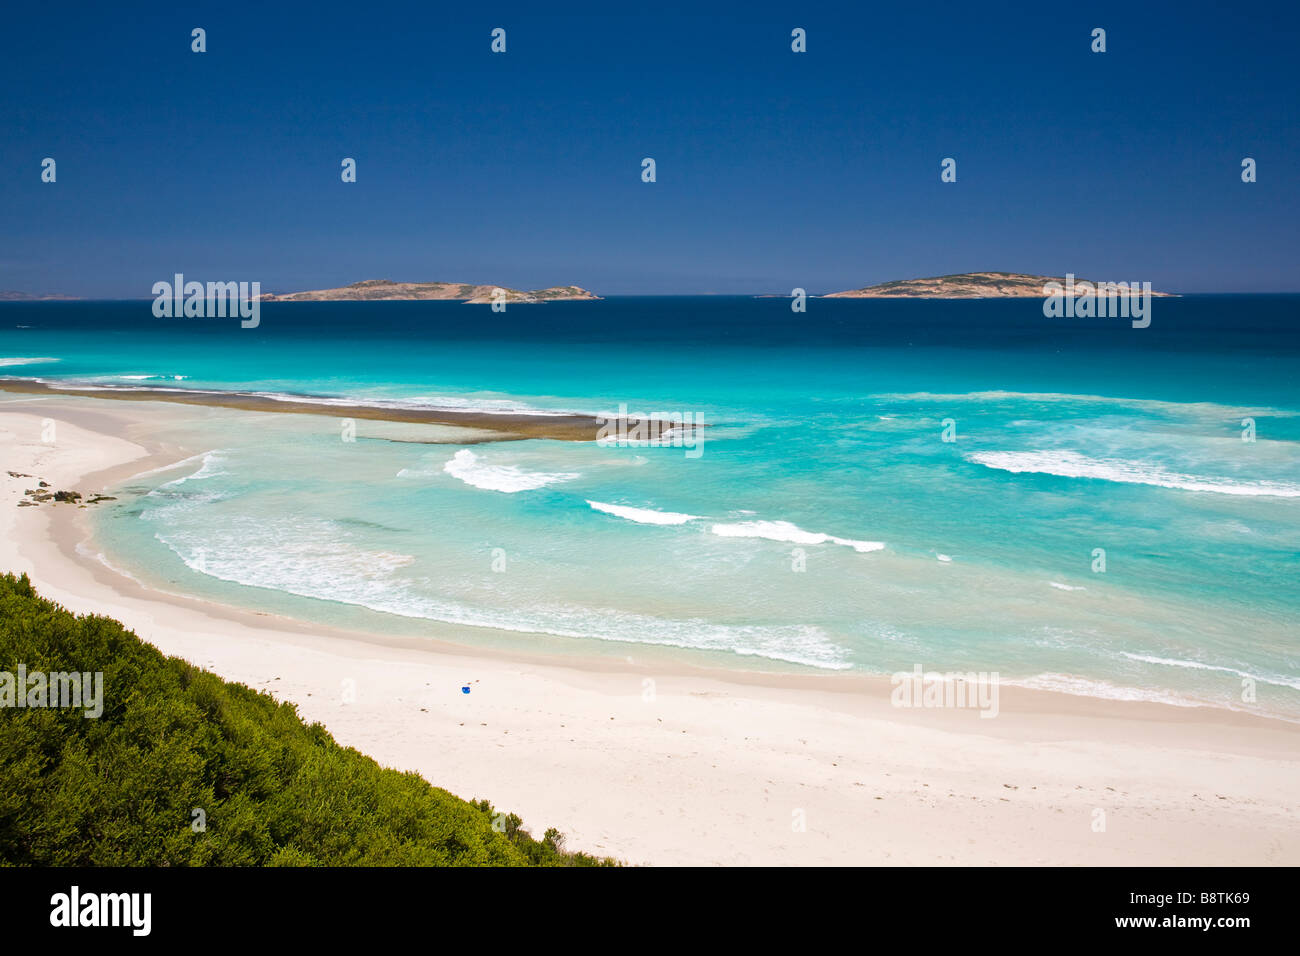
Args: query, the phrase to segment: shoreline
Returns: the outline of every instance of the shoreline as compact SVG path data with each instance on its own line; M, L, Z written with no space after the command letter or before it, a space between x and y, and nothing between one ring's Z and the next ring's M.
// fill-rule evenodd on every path
M28 572L41 594L78 612L112 616L163 651L298 705L304 719L321 721L338 741L398 769L418 771L436 786L518 812L533 830L555 825L569 837L569 847L650 864L1058 863L1071 864L1296 864L1300 859L1293 795L1300 789L1300 728L1283 720L1226 709L1109 700L1003 686L1000 717L982 721L974 711L891 708L888 677L721 670L632 650L638 657L556 657L336 629L147 588L78 549L89 537L88 517L73 505L15 508L24 481L2 476L0 571ZM134 404L94 402L103 394L74 393L75 403L52 395L0 405L5 470L41 475L57 487L93 491L152 468L172 465L198 451L149 441L150 424L163 412L135 390ZM60 421L58 443L41 445L41 420ZM340 685L353 680L357 701L343 703ZM1097 810L1106 814L1106 831L1092 829Z

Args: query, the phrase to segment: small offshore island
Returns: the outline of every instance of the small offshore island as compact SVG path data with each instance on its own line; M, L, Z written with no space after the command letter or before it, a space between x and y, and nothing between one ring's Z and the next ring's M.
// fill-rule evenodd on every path
M1066 278L1004 272L973 272L969 273L891 281L858 289L826 294L822 298L921 298L944 299L991 298L1040 298L1044 296L1044 284L1054 282L1065 286ZM1168 296L1172 293L1150 292L1154 296ZM1087 281L1075 278L1076 285ZM1093 282L1094 288L1100 284Z
M61 294L36 294L12 290L2 290L0 294L0 302L26 302L49 301L78 301L79 297Z
M462 301L468 304L491 304L496 289L501 289L506 304L532 304L553 301L598 300L599 296L577 286L561 286L529 291L523 291L491 285L433 282L396 282L385 279L372 279L354 283L345 287L280 294L266 293L259 296L263 302L313 301L378 301L427 300Z

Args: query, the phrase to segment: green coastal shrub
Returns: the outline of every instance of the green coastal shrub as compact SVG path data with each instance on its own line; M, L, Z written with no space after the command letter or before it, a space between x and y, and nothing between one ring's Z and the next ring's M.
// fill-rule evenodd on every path
M487 801L470 803L429 784L417 774L385 769L355 749L339 746L320 724L303 724L294 706L161 654L111 618L75 615L36 594L26 577L0 576L0 683L23 664L27 673L86 672L103 674L102 715L88 720L81 709L0 706L0 864L47 866L163 866L614 865L613 861L563 851L563 838L554 830L534 841L515 815L498 815Z

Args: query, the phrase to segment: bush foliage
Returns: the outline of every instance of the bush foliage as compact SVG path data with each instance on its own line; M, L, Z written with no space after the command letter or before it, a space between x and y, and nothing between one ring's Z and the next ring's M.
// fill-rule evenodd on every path
M15 865L91 866L613 865L612 861L564 852L561 834L549 829L541 841L531 838L516 815L498 815L487 801L468 803L412 774L386 769L354 749L339 746L320 724L305 725L292 705L164 655L113 620L98 616L77 616L36 594L25 576L0 575L0 671L87 672L103 672L103 714L90 720L78 709L0 707L0 863Z

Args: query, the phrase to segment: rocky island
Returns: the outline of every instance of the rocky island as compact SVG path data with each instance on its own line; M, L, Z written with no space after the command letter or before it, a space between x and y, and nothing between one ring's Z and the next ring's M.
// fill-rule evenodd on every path
M827 294L824 298L924 298L947 299L982 298L1040 298L1044 296L1044 285L1050 281L1065 286L1066 278L1003 272L974 272L933 277L891 281L859 289ZM1171 293L1151 292L1152 296L1167 296ZM1076 286L1086 281L1076 277L1073 282Z
M0 301L76 301L79 297L62 294L35 294L12 290L2 290L0 294Z
M436 300L462 301L468 304L491 304L496 289L502 289L506 304L528 304L556 301L598 300L599 296L577 286L561 286L529 291L523 291L492 285L433 282L396 282L385 279L361 281L339 288L278 294L267 293L260 296L262 302L309 301L369 301Z

